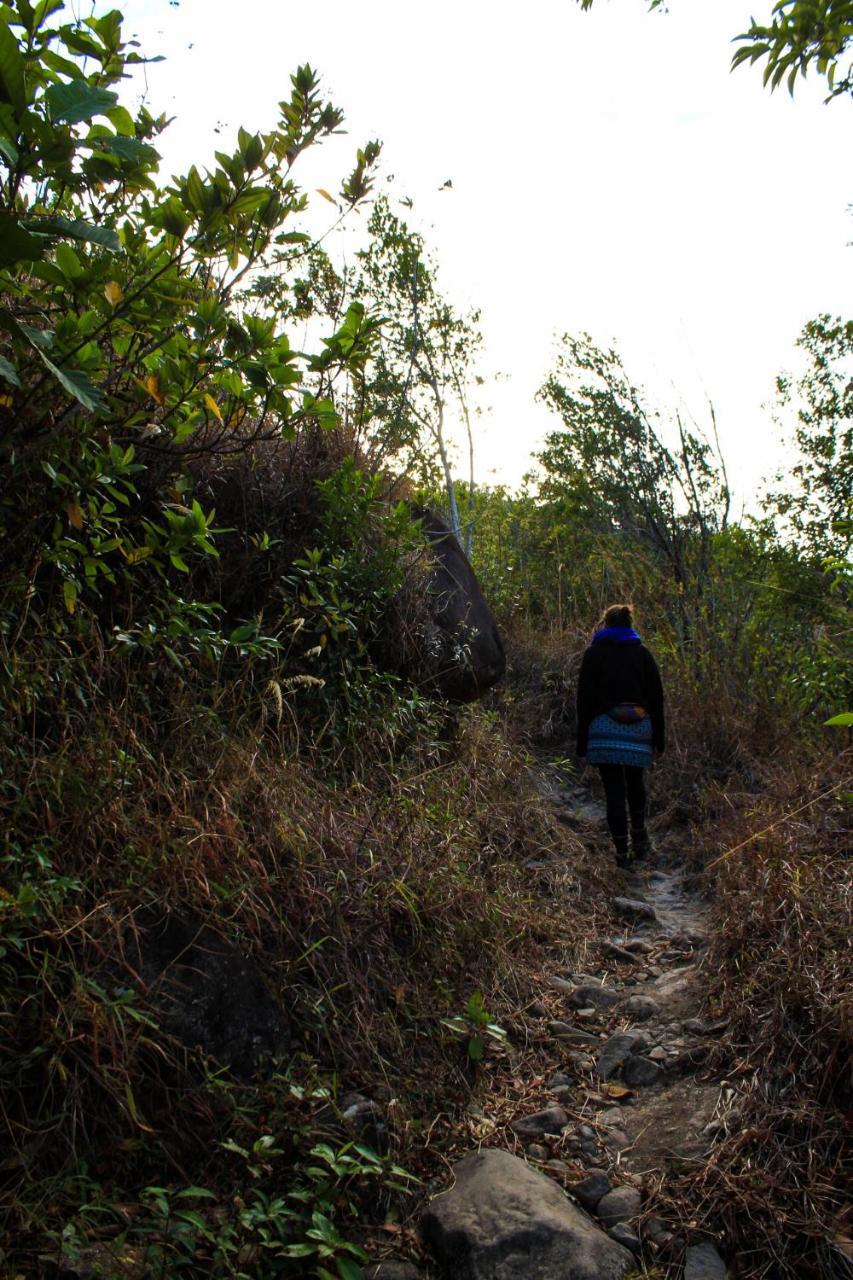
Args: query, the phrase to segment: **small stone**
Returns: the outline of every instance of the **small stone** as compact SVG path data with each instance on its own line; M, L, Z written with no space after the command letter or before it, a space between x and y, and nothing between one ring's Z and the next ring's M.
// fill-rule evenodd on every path
M545 1147L540 1144L532 1143L527 1148L527 1154L529 1158L540 1161L544 1161L548 1159L550 1155L550 1151Z
M619 1000L619 995L606 986L590 983L574 988L569 997L569 1003L580 1009L585 1009L590 1007L604 1009L613 1007Z
M646 971L649 977L655 979L663 976L664 971L659 965L649 965Z
M567 1057L571 1065L581 1072L589 1072L593 1070L595 1065L594 1059L590 1055L581 1053L572 1053Z
M608 1235L613 1239L636 1254L640 1253L641 1245L639 1237L636 1232L624 1223L618 1223L608 1229Z
M564 1175L569 1172L569 1165L564 1161L557 1158L551 1158L546 1163L545 1168L559 1174Z
M603 1144L608 1151L617 1152L621 1152L631 1144L627 1134L623 1130L616 1127L611 1127L607 1132L603 1140Z
M650 954L654 949L653 945L645 939L641 938L632 938L622 943L626 950L639 954Z
M562 1104L571 1100L574 1090L572 1086L561 1086L551 1090L557 1102Z
M643 1226L643 1234L653 1243L659 1245L664 1239L668 1240L671 1237L672 1233L663 1221L663 1220L656 1216L651 1216L645 1222Z
M581 1124L578 1129L577 1132L580 1138L589 1140L590 1139L594 1139L596 1135L594 1129L590 1126L586 1124Z
M617 1074L629 1056L636 1051L641 1034L637 1032L621 1032L613 1035L608 1039L598 1058L597 1071L600 1078L605 1081Z
M641 1206L641 1193L636 1188L624 1185L615 1188L602 1198L597 1207L597 1214L606 1227L613 1227L618 1223L628 1222L638 1216Z
M666 1060L668 1056L667 1051L663 1046L657 1046L648 1052L648 1056L650 1060L660 1063Z
M597 1046L599 1042L597 1036L580 1028L574 1027L564 1022L555 1021L549 1024L550 1032L555 1039L562 1042L578 1046Z
M589 1020L595 1020L599 1015L599 1010L593 1007L589 1007L585 1008L581 1008L577 1010L577 1016L582 1019Z
M614 942L610 942L606 944L605 953L608 957L616 960L621 963L632 964L636 964L637 962L635 954L626 948Z
M604 1172L599 1170L591 1170L587 1176L569 1189L572 1196L586 1209L591 1212L611 1189L610 1181Z
M624 897L615 897L612 903L614 912L626 919L654 922L658 919L655 910L649 903Z
M552 975L547 978L547 982L550 987L565 994L570 995L574 991L575 987L574 983L558 976Z
M525 1012L533 1017L542 1018L548 1016L548 1009L541 1000L532 1000L526 1008Z
M725 1280L728 1274L726 1265L715 1247L708 1243L687 1247L685 1259L684 1280Z
M569 1121L567 1114L563 1108L555 1105L544 1109L525 1117L513 1121L511 1127L518 1136L525 1137L537 1137L546 1134L559 1134Z
M627 1015L639 1022L647 1021L658 1013L659 1006L652 997L638 994L632 996L625 1002L624 1010Z
M642 1055L632 1055L623 1063L622 1076L625 1083L630 1086L647 1086L656 1083L660 1075L660 1068L657 1063Z
M695 1018L691 1018L684 1021L683 1025L683 1029L687 1032L694 1035L703 1035L705 1032L705 1025L701 1019Z

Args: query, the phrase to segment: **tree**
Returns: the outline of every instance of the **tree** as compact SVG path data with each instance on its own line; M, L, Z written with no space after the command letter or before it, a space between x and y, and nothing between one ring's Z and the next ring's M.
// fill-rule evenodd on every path
M377 318L369 360L357 369L343 368L333 390L336 408L370 467L392 466L426 489L444 488L454 532L470 556L474 524L474 453L471 392L481 381L474 367L482 343L478 311L459 313L440 292L437 267L421 235L393 210L386 196L376 199L368 222L366 239L353 264L340 266L320 243L299 255L281 254L274 275L258 277L253 294L279 315L286 314L305 320L327 319L337 326L352 305ZM467 447L466 520L461 518L448 421L453 416L462 424Z
M787 75L788 89L792 94L798 74L804 78L812 64L820 76L825 77L830 91L828 99L853 93L853 62L843 63L853 40L853 0L777 0L768 23L759 23L752 19L748 30L733 38L742 45L732 57L732 70L746 62L752 64L766 58L764 81L773 91ZM649 0L650 9L665 8L665 0ZM590 10L595 0L578 0L583 10Z
M730 499L727 478L720 455L712 409L712 442L677 416L672 446L663 441L659 415L645 407L640 390L629 379L615 350L601 351L586 334L578 339L565 334L555 367L538 394L562 419L562 427L546 436L546 447L537 458L545 472L540 494L547 501L558 502L571 511L573 522L605 532L621 533L626 543L643 543L671 573L682 601L682 621L686 630L692 626L690 614L701 596L709 574L713 536L727 526Z
M340 128L343 114L321 96L317 74L307 65L296 70L275 127L263 134L239 129L234 152L218 152L210 171L193 168L164 187L156 178L159 156L152 143L166 124L142 109L133 117L112 88L140 57L123 42L119 12L67 23L62 0L18 1L0 6L0 378L5 388L0 400L0 530L5 552L0 584L0 633L17 639L37 587L73 616L80 602L141 574L186 574L190 556L216 554L212 513L202 510L185 463L193 453L245 449L266 436L292 438L305 424L335 425L334 407L320 391L337 367L359 368L370 348L371 320L356 308L313 356L295 351L274 317L246 309L240 292L281 244L300 250L310 238L293 222L307 203L292 174L301 154ZM341 203L351 208L367 193L378 146L367 144L341 189ZM145 506L138 501L143 483L150 489Z
M805 371L797 378L783 373L777 380L780 409L796 414L793 442L800 455L792 467L775 476L776 488L768 494L764 505L790 533L793 541L812 558L843 557L849 553L851 541L851 496L853 492L853 321L823 314L805 325L797 344L806 357Z

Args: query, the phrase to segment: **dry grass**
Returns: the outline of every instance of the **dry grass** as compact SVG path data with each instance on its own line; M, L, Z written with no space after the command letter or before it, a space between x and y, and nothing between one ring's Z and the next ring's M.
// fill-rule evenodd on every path
M210 1086L196 1059L153 1028L131 969L121 969L139 997L132 1010L104 994L100 974L124 965L126 931L142 904L188 913L254 958L269 987L288 1012L295 1079L318 1079L396 1099L391 1138L400 1159L412 1158L433 1115L465 1106L473 1083L458 1044L440 1025L479 989L493 1018L509 1022L531 994L534 970L553 947L568 963L594 925L587 898L595 879L577 839L556 823L537 793L524 761L491 717L476 709L454 712L420 709L410 717L381 716L345 757L317 751L293 726L311 721L299 711L316 693L309 685L284 691L291 711L276 726L249 688L205 690L177 677L158 682L158 716L144 712L146 684L138 673L121 698L67 719L64 730L17 753L18 777L5 776L5 891L13 897L20 872L32 876L37 900L31 913L6 914L6 954L0 963L0 1065L3 1075L4 1206L10 1228L3 1247L60 1222L75 1193L67 1178L82 1161L126 1200L146 1179L215 1180L213 1149L246 1121L233 1090ZM560 897L538 897L524 864L531 858L558 861ZM251 1102L252 1113L294 1110L259 1089ZM284 1126L311 1132L311 1105ZM37 844L51 865L37 872L27 860Z
M719 794L716 822L704 828L704 851L715 916L708 971L720 975L710 996L717 1011L731 1017L731 1029L719 1061L731 1088L726 1126L702 1172L669 1186L670 1194L689 1220L723 1236L730 1257L737 1257L739 1277L841 1280L850 1274L850 1110L853 1099L853 918L850 807L842 795L851 788L850 751L818 769L806 770L803 757L770 773L765 791L751 800Z

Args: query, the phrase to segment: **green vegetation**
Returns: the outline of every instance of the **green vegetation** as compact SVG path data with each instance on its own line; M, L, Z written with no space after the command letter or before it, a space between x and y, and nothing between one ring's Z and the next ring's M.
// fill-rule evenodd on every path
M853 3L849 0L776 0L768 22L761 23L751 17L748 31L733 37L740 45L732 59L732 70L747 62L751 65L766 59L762 81L774 91L784 79L792 96L798 76L805 79L810 68L825 79L830 92L827 101L839 96L853 94L853 64L846 58L853 39ZM666 9L666 0L649 0L649 10ZM585 11L593 7L594 0L578 0Z
M846 1093L814 1072L790 1083L790 1041L799 1036L835 1063L849 1039L848 986L839 962L849 666L850 321L821 315L803 330L804 371L778 383L799 458L768 494L762 516L735 521L712 413L706 427L656 414L615 353L567 335L540 396L556 415L534 480L515 493L457 479L446 426L451 410L470 429L480 318L450 305L424 239L371 190L380 147L366 142L332 200L343 216L372 200L355 265L343 267L307 231L299 159L343 126L310 66L297 69L272 129L238 131L235 149L164 181L155 144L167 121L122 105L120 81L145 56L125 41L118 12L72 21L60 0L0 5L0 796L0 1192L3 1263L14 1274L297 1276L355 1280L379 1231L395 1231L420 1183L445 1167L432 1122L461 1123L472 1096L517 1067L517 1024L545 958L571 966L605 913L607 865L558 824L531 780L531 746L565 758L571 738L575 666L601 606L631 596L666 674L674 733L660 776L662 818L704 853L720 919L718 998L742 1028L759 1018L767 1071L750 1101L755 1126L782 1107L778 1143L729 1151L708 1212L737 1238L725 1187L765 1159L767 1224L808 1191L784 1258L793 1275L835 1227L833 1196L803 1174L802 1134L819 1121L815 1149L835 1160L831 1129ZM510 680L488 707L450 708L417 684L431 629L430 552L415 511L446 502L512 650ZM234 982L209 1020L223 1036L248 1028L227 1062L201 1022L187 1026L161 978L170 965L203 1006L218 970ZM287 333L308 320L313 350L300 350ZM783 1010L794 970L807 977ZM754 857L718 856L743 841ZM157 970L169 936L179 945Z

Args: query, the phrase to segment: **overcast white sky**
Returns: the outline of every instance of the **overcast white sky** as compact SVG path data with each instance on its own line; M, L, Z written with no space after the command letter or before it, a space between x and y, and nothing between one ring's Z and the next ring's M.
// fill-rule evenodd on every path
M433 0L427 5L400 4L398 0L180 0L125 0L126 31L139 33L145 52L164 52L168 61L147 70L150 106L176 116L161 146L167 166L202 165L241 125L253 129L271 127L295 65L308 61L322 73L329 96L346 111L348 136L329 144L302 176L307 186L337 187L356 145L375 136L383 141L383 173L396 175L388 190L415 201L410 218L436 250L444 292L458 305L482 308L486 415L478 429L479 479L519 480L553 420L533 398L550 365L556 332L588 330L602 344L615 341L633 378L660 400L685 403L701 421L707 396L713 399L733 482L744 500L781 456L779 432L762 406L772 400L775 374L792 363L795 340L805 321L822 311L849 314L853 228L849 211L852 104L841 100L825 106L818 82L799 84L795 99L763 90L758 69L729 72L732 37L771 7L771 0L671 0L670 14L648 14L644 0L602 0L586 15L573 0Z

